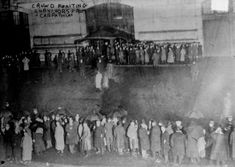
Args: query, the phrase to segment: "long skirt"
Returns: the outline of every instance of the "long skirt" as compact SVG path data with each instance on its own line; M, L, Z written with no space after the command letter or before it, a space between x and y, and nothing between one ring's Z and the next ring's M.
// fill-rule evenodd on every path
M23 148L22 151L22 160L25 161L31 161L32 159L32 140L30 136L28 135L23 138L22 147Z
M36 133L35 136L35 146L34 144L35 149L35 153L38 154L44 151L45 151L45 144L43 140L43 134Z
M0 161L5 161L6 157L6 152L4 144L3 138L0 133Z

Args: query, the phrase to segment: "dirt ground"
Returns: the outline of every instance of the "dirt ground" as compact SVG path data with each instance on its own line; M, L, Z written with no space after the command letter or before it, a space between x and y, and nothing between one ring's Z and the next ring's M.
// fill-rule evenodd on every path
M88 158L84 158L81 154L77 153L76 153L72 155L70 153L66 152L65 152L63 156L62 156L58 154L52 149L38 156L33 156L33 161L29 164L26 165L21 163L11 163L7 162L6 164L0 166L9 167L213 167L217 165L213 164L209 164L208 161L202 160L202 162L201 163L196 165L190 164L189 164L186 159L183 164L179 165L171 163L166 164L162 162L158 163L156 162L152 159L146 159L148 160L143 159L139 156L137 157L133 157L129 155L125 155L121 156L116 154L117 153L106 153L103 155L96 155L94 151ZM225 165L222 166L224 167L234 167L235 163L234 161L230 161Z

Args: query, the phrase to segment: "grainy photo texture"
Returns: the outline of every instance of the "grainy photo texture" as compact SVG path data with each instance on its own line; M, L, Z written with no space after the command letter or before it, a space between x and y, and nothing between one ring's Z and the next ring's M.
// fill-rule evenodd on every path
M0 167L141 167L173 167L177 166L190 167L218 166L231 167L235 166L235 107L234 103L235 99L235 0L0 0Z

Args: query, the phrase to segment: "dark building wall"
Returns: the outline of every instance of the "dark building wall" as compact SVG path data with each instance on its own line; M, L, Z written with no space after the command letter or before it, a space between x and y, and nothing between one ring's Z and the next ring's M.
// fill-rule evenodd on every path
M29 29L28 22L28 16L26 13L15 11L9 10L5 10L0 12L0 37L1 35L0 41L1 51L4 52L10 53L15 52L17 52L23 49L29 49L30 47Z
M88 33L96 31L99 27L104 26L108 26L119 29L134 35L134 20L133 7L126 5L118 3L104 3L106 4L97 5L86 10L87 25Z

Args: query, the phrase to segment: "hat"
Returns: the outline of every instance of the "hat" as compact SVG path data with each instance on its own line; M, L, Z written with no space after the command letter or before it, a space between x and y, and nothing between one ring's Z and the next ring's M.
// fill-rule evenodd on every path
M44 134L43 133L43 129L41 128L37 128L36 133Z
M176 126L178 126L178 127L182 125L182 122L180 121L176 121Z

